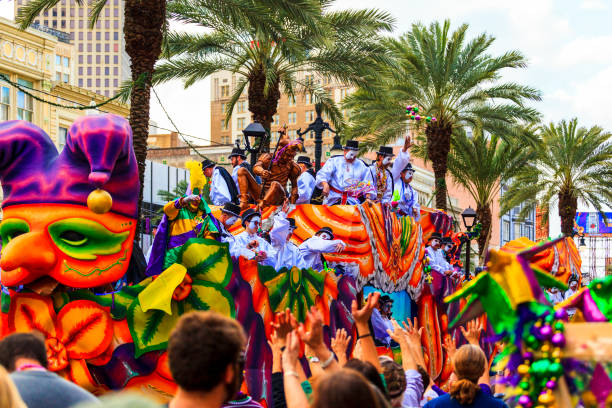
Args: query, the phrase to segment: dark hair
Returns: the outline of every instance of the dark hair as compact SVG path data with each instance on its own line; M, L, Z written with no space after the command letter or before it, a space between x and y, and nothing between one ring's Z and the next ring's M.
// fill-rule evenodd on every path
M450 392L451 397L455 399L462 405L468 405L472 404L480 388L477 382L484 372L485 369L486 359L484 352L478 346L467 344L459 348L456 353L453 360L454 370L458 378L456 382L451 385Z
M236 379L242 375L242 367L239 366L245 362L243 352L246 342L244 331L238 322L213 311L199 311L188 313L182 316L171 333L168 344L168 354L170 370L175 381L180 387L188 391L209 391L223 381L223 377L229 365L235 365Z
M358 372L364 376L369 382L380 390L382 394L385 398L389 399L387 391L383 383L379 373L375 366L371 363L357 359L350 359L344 366L344 368L350 369Z
M361 407L366 408L382 408L381 404L376 396L375 389L362 374L353 369L348 369L344 368L332 373L326 373L317 379L314 389L313 400L311 408L335 408L346 407L357 408Z
M26 333L14 333L7 336L0 341L0 362L10 373L16 369L15 362L20 358L26 358L35 360L41 365L46 368L48 365L46 348L45 344L45 340L42 334L36 331Z
M390 398L396 398L402 395L406 389L407 384L406 379L405 373L403 369L399 364L394 361L390 359L386 359L381 361L381 365L383 369L383 373L387 387L388 393Z
M429 374L425 369L425 368L419 365L418 364L417 369L418 371L421 376L424 390L425 389L428 387L431 380Z

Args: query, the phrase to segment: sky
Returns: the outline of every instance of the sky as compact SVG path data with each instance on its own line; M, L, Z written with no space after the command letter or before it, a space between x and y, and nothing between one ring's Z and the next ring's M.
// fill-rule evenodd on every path
M450 19L454 28L465 22L469 24L468 39L484 32L496 38L490 51L494 56L510 50L517 50L523 53L530 65L525 69L504 71L504 80L513 81L540 89L544 100L533 105L542 113L544 122L578 117L579 123L586 126L599 125L612 131L612 27L609 23L612 19L612 0L515 0L511 1L491 0L432 0L420 3L394 0L383 0L375 3L370 0L337 0L333 8L368 8L374 5L389 12L397 19L394 34L404 33L416 22L428 24L436 20ZM208 138L210 130L210 80L205 80L185 90L179 81L155 87L162 102L181 132L199 137ZM152 95L151 119L162 127L174 128ZM13 10L13 1L0 0L0 15L12 18Z

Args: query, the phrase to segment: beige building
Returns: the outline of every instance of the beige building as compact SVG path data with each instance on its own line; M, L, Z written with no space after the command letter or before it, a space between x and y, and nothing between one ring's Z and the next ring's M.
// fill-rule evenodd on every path
M32 28L21 32L13 21L0 18L0 73L29 92L24 92L8 82L0 80L0 121L20 119L34 123L45 131L59 148L63 147L69 127L77 117L97 112L89 109L79 110L53 106L35 99L29 93L49 102L56 103L66 106L86 106L102 102L106 98L91 91L74 86L74 75L69 61L68 68L63 65L64 58L71 58L74 54L72 46L47 30L45 32ZM128 106L113 102L100 108L98 112L108 112L127 117L129 111ZM70 75L64 83L64 74ZM62 81L57 80L59 72ZM55 63L59 60L60 64Z
M251 114L248 109L248 102L246 90L235 105L230 121L226 125L224 120L226 107L237 84L238 76L228 71L224 71L211 75L211 139L212 143L233 144L237 138L244 144L242 131L251 121ZM297 129L304 131L316 117L314 99L311 94L301 94L292 99L282 95L277 108L277 113L274 117L274 121L271 128L273 141L277 139L279 129L286 123L288 136L293 139L298 138ZM303 72L298 75L298 80L306 82L312 81L323 86L331 95L338 104L351 92L352 88L326 79L310 72ZM329 150L332 145L332 134L326 130L323 135L323 153L322 162L328 156ZM309 133L303 136L308 155L314 159L314 134Z
M108 0L94 28L89 29L89 17L93 3L86 2L81 6L76 4L75 0L61 0L56 6L49 10L43 11L35 21L32 27L37 27L43 30L50 29L58 30L68 34L76 55L76 60L73 59L67 63L75 68L71 75L76 75L78 80L73 84L106 96L112 96L120 86L122 81L130 78L130 62L125 50L123 33L124 1L116 0ZM15 0L14 5L16 15L22 6L26 5L28 0ZM66 61L62 55L60 63L64 69ZM63 69L57 72L61 74L62 82L66 73Z

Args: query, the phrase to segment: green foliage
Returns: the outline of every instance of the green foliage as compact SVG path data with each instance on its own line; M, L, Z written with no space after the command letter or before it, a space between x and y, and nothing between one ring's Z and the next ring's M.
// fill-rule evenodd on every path
M501 213L505 214L520 203L535 205L545 208L558 203L560 193L568 193L581 202L589 204L601 212L604 206L612 203L612 133L604 131L599 125L588 128L579 126L575 117L569 121L563 120L557 124L553 123L541 126L535 136L535 143L531 148L534 158L529 164L521 167L519 172L513 176L512 181L501 201ZM524 208L519 216L524 217L528 208Z
M366 137L366 149L390 142L404 135L409 126L414 126L415 122L408 120L405 110L407 105L417 105L424 114L436 117L438 121L425 125L429 127L449 126L452 131L466 127L479 127L486 131L505 135L518 121L532 121L540 115L532 108L525 106L526 100L540 100L540 92L535 89L512 82L502 82L501 71L506 68L524 68L527 62L519 51L510 51L498 56L490 55L489 49L494 41L492 36L481 34L470 40L466 39L468 26L464 24L451 33L450 23L447 19L444 23L436 22L427 27L419 23L413 24L412 29L398 38L387 39L386 45L395 59L395 64L388 66L380 65L369 77L370 86L366 89L360 89L346 99L343 107L349 109L351 121L346 137ZM422 156L427 156L426 146Z
M343 125L343 117L333 98L323 86L304 77L304 71L316 72L325 78L343 83L367 87L368 83L366 76L376 64L389 64L388 54L378 35L380 31L392 29L393 20L389 14L375 10L354 10L328 11L331 1L305 0L293 1L293 7L282 8L277 6L278 1L242 2L257 5L259 20L254 22L250 17L219 14L212 16L199 5L187 0L177 0L168 4L168 10L171 17L177 20L212 29L206 33L167 32L163 55L166 60L157 66L153 81L157 83L179 78L184 80L185 88L218 71L226 70L239 75L225 113L228 121L235 103L245 90L261 93L262 99L278 88L289 96L310 92L337 128ZM256 82L259 87L259 78L264 78L263 89L249 89ZM306 11L311 12L307 15L295 16Z
M160 199L167 202L172 201L182 196L186 195L187 190L188 186L188 182L186 180L182 180L177 183L175 188L171 191L163 190L158 190L157 194Z

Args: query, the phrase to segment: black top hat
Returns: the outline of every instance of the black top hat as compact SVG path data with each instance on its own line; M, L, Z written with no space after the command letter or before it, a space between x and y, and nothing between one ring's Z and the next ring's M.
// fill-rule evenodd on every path
M387 295L382 295L384 296L381 296L379 301L381 304L388 303L392 303L395 301Z
M234 147L231 152L231 154L227 157L231 159L231 158L236 156L241 157L244 159L246 159L245 151L238 147Z
M443 237L441 241L443 245L448 244L454 244L453 240L449 237Z
M349 150L353 150L357 151L359 148L359 142L355 140L348 140L343 148L344 149Z
M318 235L325 232L326 233L327 233L332 237L330 238L334 239L334 235L332 230L331 228L326 226L326 227L321 228L319 231L317 231L315 235Z
M257 216L261 217L261 213L257 211L254 209L248 209L244 211L241 216L242 220L242 225L244 226L249 219L255 216Z
M295 219L293 218L288 217L287 219L290 225L290 228L295 229L297 228Z
M429 238L429 240L435 239L442 240L442 236L441 234L437 232L433 232Z
M393 149L392 147L386 146L380 146L379 150L377 153L377 155L390 156L394 156Z
M205 170L207 168L216 166L215 165L215 163L208 159L204 159L202 162L202 170Z
M297 163L305 164L309 166L313 166L312 165L310 158L307 156L299 156L297 159Z
M222 209L223 212L233 215L237 217L240 217L240 207L237 205L231 202L226 202Z
M408 165L401 171L403 172L410 171L408 172L414 173L415 171L412 166L411 163L406 164Z

